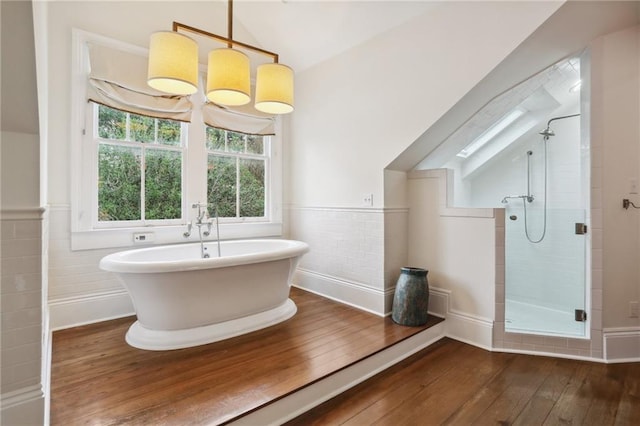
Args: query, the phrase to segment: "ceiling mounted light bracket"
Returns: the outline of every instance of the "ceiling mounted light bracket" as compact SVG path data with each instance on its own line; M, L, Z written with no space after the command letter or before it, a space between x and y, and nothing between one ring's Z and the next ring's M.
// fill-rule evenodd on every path
M231 106L243 105L251 101L250 85L250 62L248 56L233 47L237 47L270 57L273 62L259 65L256 79L255 108L263 112L273 114L285 114L293 111L293 71L285 65L279 64L279 55L264 49L234 40L232 35L233 21L233 0L228 0L228 36L226 37L174 21L172 27L172 32L164 31L152 33L149 52L148 84L155 89L168 93L179 95L188 95L196 92L198 85L198 49L196 41L179 32L188 32L224 43L227 47L213 50L209 53L207 72L206 96L210 101L220 105Z
M172 27L172 32L179 32L180 30L203 36L209 38L214 39L222 43L225 43L229 47L237 46L267 56L271 57L275 64L279 62L279 54L232 39L231 37L227 37L212 33L198 28L174 21Z

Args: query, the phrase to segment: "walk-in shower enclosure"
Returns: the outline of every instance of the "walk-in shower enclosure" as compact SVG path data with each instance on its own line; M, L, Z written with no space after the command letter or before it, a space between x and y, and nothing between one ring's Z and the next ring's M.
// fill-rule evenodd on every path
M511 332L588 338L589 304L587 288L589 281L589 176L590 172L589 129L588 51L559 62L496 97L446 140L438 150L424 160L418 168L447 168L453 170L453 204L457 207L496 207L505 209L505 331Z

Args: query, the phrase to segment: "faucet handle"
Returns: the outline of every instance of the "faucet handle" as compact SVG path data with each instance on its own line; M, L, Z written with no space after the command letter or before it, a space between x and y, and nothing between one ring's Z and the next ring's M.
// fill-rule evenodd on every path
M188 238L191 234L192 225L192 221L189 221L187 224L187 231L183 233L183 237Z
M207 223L206 221L207 229L207 230L203 232L203 236L208 237L210 235L212 226L212 221L208 221Z

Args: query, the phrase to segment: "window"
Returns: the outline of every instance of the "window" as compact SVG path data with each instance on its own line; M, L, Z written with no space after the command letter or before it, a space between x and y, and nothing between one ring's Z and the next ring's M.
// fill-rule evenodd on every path
M268 169L266 153L268 149L269 137L250 135L228 131L207 126L206 131L206 142L208 163L207 172L207 201L216 208L220 218L255 219L264 219L266 215L266 173Z
M187 238L183 236L188 222L196 220L197 211L190 206L195 203L208 202L217 209L220 216L220 237L224 239L270 237L282 235L282 182L280 121L252 115L252 111L242 112L224 109L205 103L204 96L192 96L187 99L156 99L154 93L146 93L146 49L75 29L72 33L73 45L71 137L71 194L70 205L72 250L124 247L136 244L136 233L150 234L144 241L156 244L194 242L198 233ZM276 133L276 136L256 136L218 129L240 126L248 133ZM118 84L119 79L138 75L125 85ZM128 64L121 69L111 65ZM208 214L215 215L212 206Z
M126 221L128 225L145 224L156 220L158 224L183 217L182 187L183 153L185 147L186 131L181 123L173 120L158 119L132 114L94 103L94 140L97 145L97 208L95 220L99 226L121 225Z

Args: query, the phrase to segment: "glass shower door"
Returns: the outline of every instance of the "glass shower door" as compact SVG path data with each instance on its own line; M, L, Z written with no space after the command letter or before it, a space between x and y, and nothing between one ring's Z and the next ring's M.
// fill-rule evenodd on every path
M526 236L523 203L513 203L506 208L505 239L505 280L506 284L505 305L505 331L510 332L579 337L585 336L587 322L580 320L582 313L586 311L586 235L580 233L583 229L579 224L585 224L585 209L549 209L546 213L547 224L544 239L538 243L531 243ZM542 232L544 215L543 209L533 209L527 205L527 227L530 235L536 237Z

